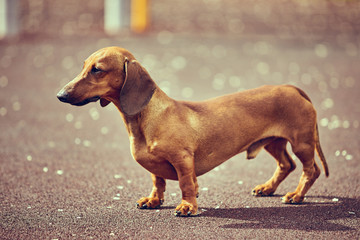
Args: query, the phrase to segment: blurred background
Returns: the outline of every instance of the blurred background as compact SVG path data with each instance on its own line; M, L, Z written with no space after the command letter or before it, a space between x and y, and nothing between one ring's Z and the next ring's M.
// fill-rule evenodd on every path
M177 33L190 33L202 35L239 35L254 34L261 35L266 34L284 37L311 38L324 39L328 35L335 35L339 38L343 35L356 35L359 30L359 2L350 0L316 1L275 0L270 2L261 0L254 1L204 0L199 1L183 0L175 0L170 2L165 0L134 0L148 9L148 23L147 32L156 32L165 30ZM131 0L112 0L107 1L95 0L81 0L77 1L63 0L46 1L42 0L17 0L8 2L17 2L18 22L20 32L25 35L35 35L58 36L62 37L71 36L95 35L104 33L104 12L106 3L114 7L114 2L118 2L122 5L124 18L130 17ZM124 31L129 21L124 20Z
M80 108L61 103L56 99L56 93L81 71L84 59L100 48L114 45L127 48L149 72L157 84L172 98L186 100L201 100L268 84L294 84L307 92L317 109L321 141L330 169L330 179L320 178L308 194L314 197L308 201L325 201L344 198L360 199L359 159L360 151L359 123L360 117L359 97L360 88L360 3L356 0L330 0L326 1L296 0L198 0L105 0L0 0L0 190L5 194L0 194L1 234L9 239L17 239L22 235L62 237L71 235L104 237L126 231L130 237L136 236L134 228L127 223L128 219L149 229L154 220L144 223L139 219L133 219L134 215L144 217L156 214L167 216L173 208L165 208L165 212L140 213L133 208L133 203L151 190L150 176L131 158L127 136L121 117L113 105L102 110L98 103L92 103ZM209 208L260 207L263 202L249 200L248 192L256 185L266 181L273 173L275 163L268 154L262 153L255 161L244 161L245 156L241 154L199 179L201 190L200 206ZM177 183L169 183L166 197L168 206L175 206L181 198ZM281 195L296 187L301 170L298 160L299 167L278 190ZM116 223L109 223L103 219L111 213L121 216ZM287 237L289 226L277 225L282 235ZM226 220L218 219L207 226L215 229ZM344 218L333 211L333 215L324 216L322 220ZM343 228L330 229L334 225L320 226L322 230L335 231ZM227 197L230 191L240 201L235 203ZM239 183L239 192L234 193L231 182ZM359 237L350 233L340 236L350 239ZM289 227L295 231L300 230L301 223ZM100 226L107 231L95 231L92 226ZM273 198L268 203L277 206L278 200ZM286 222L293 222L293 218L285 214ZM197 229L206 228L199 219ZM164 230L170 227L157 222ZM263 216L257 212L250 212L255 216ZM352 211L350 206L340 210ZM359 201L355 200L354 206L359 206ZM145 230L143 237L150 237ZM305 238L315 237L308 234Z

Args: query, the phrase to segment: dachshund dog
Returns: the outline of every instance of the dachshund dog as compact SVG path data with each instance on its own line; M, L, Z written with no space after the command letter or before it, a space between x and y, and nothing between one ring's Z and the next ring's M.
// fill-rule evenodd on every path
M265 183L255 187L251 193L255 196L265 196L273 194L281 182L297 167L285 148L288 141L294 153L303 165L303 172L296 190L288 193L283 198L284 203L301 203L305 195L320 174L320 169L314 159L315 149L325 170L325 176L329 175L328 167L320 145L317 123L316 111L308 96L300 89L291 85L267 86L235 93L200 102L177 101L167 96L155 83L144 69L129 51L118 47L109 47L98 50L87 59L80 74L60 90L57 96L60 101L78 106L99 100L102 108L112 102L120 112L129 136L132 156L137 162L151 173L154 188L148 197L144 197L137 201L138 209L157 208L164 202L165 179L178 180L182 195L182 200L175 210L175 216L196 216L198 208L197 202L198 188L197 177L209 171L240 152L247 151L247 159L255 158L259 151L263 148L273 156L277 162L277 168L273 176Z

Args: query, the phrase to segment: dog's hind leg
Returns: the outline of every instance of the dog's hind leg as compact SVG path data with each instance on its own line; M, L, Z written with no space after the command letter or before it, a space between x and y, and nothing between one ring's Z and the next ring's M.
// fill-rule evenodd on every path
M265 146L265 149L276 159L277 163L277 167L272 177L265 183L257 186L253 189L252 194L255 196L265 196L272 195L276 190L279 185L296 167L295 163L289 155L286 149L287 140L282 138L277 138L269 144Z
M304 197L307 192L314 183L320 174L320 169L317 165L314 158L314 144L302 143L295 147L293 145L293 150L296 156L299 158L303 165L303 172L299 182L298 186L294 192L287 193L283 198L283 203L301 203L304 199Z

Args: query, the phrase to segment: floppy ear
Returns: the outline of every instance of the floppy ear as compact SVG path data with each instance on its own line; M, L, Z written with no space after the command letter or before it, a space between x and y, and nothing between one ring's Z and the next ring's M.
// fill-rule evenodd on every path
M126 60L125 63L125 74L126 74L123 86L120 93L120 104L122 112L129 116L135 115L141 111L149 102L155 90L156 86L146 70L136 61L134 60L130 62Z

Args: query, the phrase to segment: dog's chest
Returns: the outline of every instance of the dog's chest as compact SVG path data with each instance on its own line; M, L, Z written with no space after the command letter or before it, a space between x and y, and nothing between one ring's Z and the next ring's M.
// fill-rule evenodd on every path
M130 141L131 153L134 159L143 167L153 174L167 179L177 180L177 174L175 169L165 158L158 155L154 153L158 146L157 140L147 144L146 141L142 141L141 139L137 139L133 137L130 137Z

